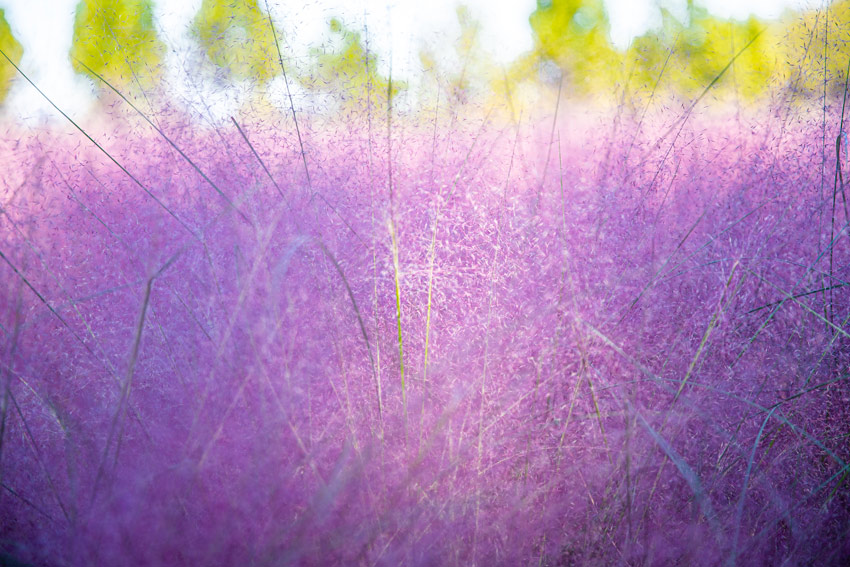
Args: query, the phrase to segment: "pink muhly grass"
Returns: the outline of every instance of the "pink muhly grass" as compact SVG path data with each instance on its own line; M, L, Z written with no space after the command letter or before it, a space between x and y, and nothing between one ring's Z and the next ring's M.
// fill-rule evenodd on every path
M850 316L848 220L839 206L825 231L833 197L819 194L821 172L837 166L821 160L820 117L800 109L793 124L754 112L737 125L694 112L674 126L665 112L612 123L568 114L507 124L488 115L450 119L389 114L386 138L359 118L316 120L297 116L266 120L242 116L211 130L169 113L121 138L91 131L104 153L76 133L7 130L0 149L8 175L2 186L0 289L3 391L0 466L0 557L41 565L599 565L840 564L848 559L848 322ZM837 108L828 108L829 125L840 121Z

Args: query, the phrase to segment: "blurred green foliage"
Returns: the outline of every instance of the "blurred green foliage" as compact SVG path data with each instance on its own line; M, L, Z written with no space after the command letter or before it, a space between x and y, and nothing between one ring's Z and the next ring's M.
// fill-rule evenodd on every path
M786 26L780 39L783 45L783 54L787 60L784 66L785 90L797 97L819 96L825 92L829 96L843 96L850 57L850 0L836 0L825 10L807 12Z
M274 35L266 11L259 8L258 0L203 0L202 5L193 22L193 30L209 60L221 69L226 70L234 80L254 80L263 84L281 73L280 61ZM282 34L275 28L278 40L282 40Z
M764 91L776 71L777 49L774 30L757 18L752 17L745 21L724 20L712 16L704 9L689 2L687 14L688 24L679 21L666 11L662 12L663 27L635 39L625 56L632 69L632 80L638 85L654 85L661 76L664 86L671 87L684 94L692 95L701 91L713 81L734 58L734 62L728 69L717 86L732 88L736 94L750 99Z
M617 50L610 41L610 25L602 0L538 0L538 7L529 19L535 40L534 53L519 63L529 72L545 61L555 62L563 75L565 89L581 96L616 91L624 85L632 92L672 91L686 97L696 96L722 74L721 78L712 88L717 97L732 96L750 100L767 92L792 89L797 93L812 95L825 90L834 95L842 93L850 49L850 0L837 0L825 10L811 11L790 19L768 22L752 17L745 21L729 20L713 16L692 0L688 1L685 21L681 21L662 8L662 26L634 39L626 51Z
M76 8L71 51L71 63L75 70L96 80L78 60L118 88L124 88L134 83L141 88L154 83L159 75L160 64L165 48L154 27L151 0L81 0Z
M0 48L17 66L20 62L23 53L23 49L19 42L15 39L5 18L5 14L4 10L0 9ZM13 66L8 63L5 58L0 58L0 103L5 99L11 86L11 79L15 76L16 72Z
M419 55L427 74L439 78L451 100L461 103L474 93L473 78L486 77L495 93L507 93L524 80L541 78L539 71L546 63L562 73L565 92L584 97L627 90L635 96L657 90L672 91L686 97L696 96L727 68L711 92L717 97L730 96L750 100L767 92L781 92L801 100L826 93L833 97L843 95L850 54L850 0L834 0L828 7L799 14L784 20L767 22L754 18L743 21L718 19L692 0L688 0L684 21L662 8L662 25L634 39L626 50L617 49L611 42L609 20L603 0L540 0L529 20L535 48L506 69L494 65L477 45L477 24L462 5L456 10L462 32L454 46L463 63L461 71L441 69L433 55L424 50ZM150 86L158 80L165 47L154 29L152 0L80 0L75 15L70 62L77 72L88 75L87 66L121 89ZM204 0L192 23L192 30L208 60L232 80L253 80L264 84L282 72L269 18L260 0ZM375 106L386 104L390 80L378 73L376 56L368 50L361 33L332 18L328 25L332 48L313 48L307 70L290 77L309 90L331 92L346 106L360 105L368 99ZM20 61L23 51L0 10L0 47L15 62ZM0 102L6 97L15 70L4 60L0 61ZM393 95L408 85L393 81ZM284 39L276 28L278 42Z
M537 9L529 18L535 40L535 51L540 58L554 61L563 72L567 88L579 94L589 94L600 89L606 89L617 81L622 73L621 57L609 40L610 27L602 0L539 0Z
M381 76L377 69L377 59L374 53L369 52L363 41L361 34L348 28L339 19L330 19L329 28L333 42L337 45L337 49L314 48L310 50L311 59L314 63L312 71L299 77L300 84L310 90L327 91L339 97L343 107L348 109L363 108L368 100L372 107L386 105L390 91L389 78ZM405 85L397 80L392 82L392 96L396 95Z

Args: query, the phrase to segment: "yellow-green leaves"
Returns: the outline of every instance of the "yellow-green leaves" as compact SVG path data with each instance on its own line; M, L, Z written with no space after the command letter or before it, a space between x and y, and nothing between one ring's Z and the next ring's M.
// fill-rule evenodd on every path
M19 64L23 51L21 45L14 37L6 20L4 11L0 8L0 48L15 64ZM11 85L11 79L15 76L16 72L12 65L7 62L5 58L0 57L0 103L4 100L8 92Z
M77 72L91 76L85 65L117 87L135 83L141 86L151 84L159 74L159 66L164 50L164 45L157 36L153 23L151 0L81 0L77 6L73 32L73 41L71 51L71 63ZM78 60L85 64L81 66Z
M631 83L633 90L639 90L659 82L662 89L671 89L688 97L695 96L713 81L723 69L740 51L740 54L718 83L711 87L717 92L736 97L753 98L769 87L776 68L776 38L767 24L753 17L743 22L715 18L702 9L689 4L688 24L679 21L666 11L662 12L663 27L635 39L626 54L633 73Z
M194 32L209 60L221 69L227 70L233 79L240 80L252 79L263 84L281 73L280 63L274 37L266 11L260 7L257 0L204 0L202 6L194 20ZM282 37L278 31L278 41Z
M538 54L557 63L565 75L565 87L579 94L587 94L595 90L609 88L621 76L621 58L609 41L609 24L602 0L549 0L538 2L538 8L529 19L535 38L536 50Z
M329 51L317 48L310 49L315 66L310 78L302 77L301 82L307 88L319 90L329 90L339 95L344 106L363 107L362 103L369 97L373 106L386 105L389 85L388 79L378 73L376 56L368 51L361 38L361 33L350 30L339 19L330 19L329 30L338 42L339 48ZM392 94L396 95L402 85L397 81L393 81Z
M710 84L713 95L720 98L753 99L775 88L790 88L798 93L810 95L822 92L826 81L826 91L834 96L841 96L850 50L847 40L850 29L850 0L837 0L827 8L795 16L792 20L766 22L753 17L745 21L729 20L715 17L691 0L688 4L686 21L680 21L662 8L662 26L636 38L625 52L615 49L610 42L609 25L602 0L539 0L537 9L529 18L535 38L534 59L554 61L564 73L564 88L578 96L619 91L618 86L626 85L630 96L656 88L691 98L698 95ZM728 64L729 66L716 83L712 84Z
M808 12L788 26L782 38L784 57L788 62L787 77L787 88L797 96L822 96L825 89L828 96L843 97L847 69L850 56L850 0L838 0L830 4L827 8Z

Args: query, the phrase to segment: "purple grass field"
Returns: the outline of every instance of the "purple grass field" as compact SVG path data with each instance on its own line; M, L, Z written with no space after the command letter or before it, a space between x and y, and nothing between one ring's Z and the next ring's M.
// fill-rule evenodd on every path
M0 472L0 564L60 566L495 565L847 565L850 560L850 334L850 250L845 182L850 167L835 158L842 117L840 100L825 111L798 106L727 113L668 108L645 115L583 114L574 108L514 122L472 111L398 115L388 131L386 116L320 120L299 115L303 152L290 115L264 120L249 116L211 128L157 116L168 141L130 114L86 129L115 162L74 129L6 126L0 144L0 317L2 397Z

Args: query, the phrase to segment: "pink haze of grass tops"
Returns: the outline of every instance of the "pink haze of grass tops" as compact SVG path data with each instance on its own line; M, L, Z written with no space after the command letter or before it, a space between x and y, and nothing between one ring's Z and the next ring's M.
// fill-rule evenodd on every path
M848 470L850 269L846 204L835 174L834 138L840 107L827 111L825 151L821 110L716 119L697 113L671 129L672 111L637 119L572 119L508 122L434 115L396 120L389 150L383 118L301 124L309 183L291 121L238 121L252 149L233 123L209 131L162 117L163 130L213 184L207 182L168 142L140 127L95 136L134 180L77 134L7 130L2 143L0 302L3 412L0 474L0 563L42 565L840 565L850 561Z

